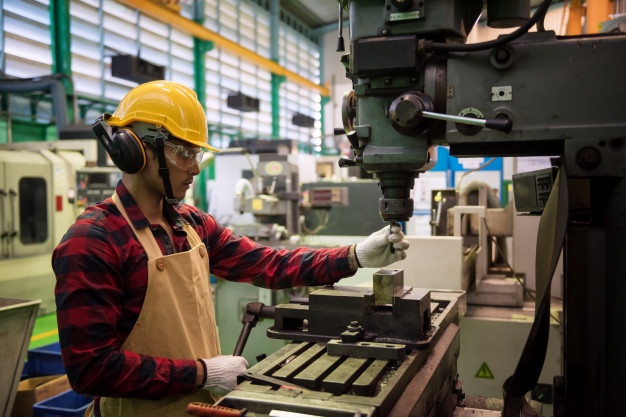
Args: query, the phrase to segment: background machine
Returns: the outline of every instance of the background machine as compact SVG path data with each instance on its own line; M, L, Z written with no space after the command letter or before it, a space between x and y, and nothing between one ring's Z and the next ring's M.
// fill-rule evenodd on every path
M483 1L340 0L340 23L343 11L349 12L351 49L341 57L354 88L344 96L342 130L351 142L354 157L340 160L342 166L359 166L376 176L383 194L379 201L380 217L389 222L408 220L414 214L410 191L417 176L434 166L437 145L448 145L453 156L554 156L556 174L528 173L521 179L526 192L523 202L524 211L542 215L537 246L537 303L534 323L514 374L503 385L503 416L534 415L523 396L533 387L542 368L548 337L550 279L562 246L564 250L564 373L553 376L554 416L621 415L626 363L621 357L626 348L626 338L620 330L626 322L625 300L626 202L625 164L626 114L622 101L626 95L623 61L626 35L618 33L561 38L543 28L543 19L552 1L544 0L531 15L528 1L487 1L488 24L495 27L518 27L511 33L485 43L465 44L465 39L483 9ZM221 400L220 404L262 413L278 408L311 415L400 415L459 416L466 412L454 373L455 351L455 342L443 336L454 329L454 319L437 322L439 304L417 290L396 293L400 286L392 290L391 307L383 308L367 293L337 288L310 295L307 301L276 309L278 332L301 342L278 351L250 369L249 380ZM406 296L423 298L414 315L426 331L407 341L408 327L385 333L384 316L401 320L406 311L397 310ZM399 345L403 346L376 386L373 399L362 399L355 384L377 373L370 365ZM322 318L325 303L337 304L342 313ZM420 355L429 366L410 368ZM433 344L419 345L433 335ZM349 364L348 374L340 364ZM527 32L536 24L539 31Z
M209 205L209 212L237 233L272 246L278 246L288 241L290 236L299 234L300 166L305 167L314 172L314 158L310 155L300 155L296 153L292 141L284 140L275 140L271 141L258 139L233 142L231 147L216 155L215 160L216 179L212 181L211 187L215 192L210 192ZM234 198L220 199L220 194L227 195L234 189Z
M260 240L264 240L267 244L276 245L282 240L286 239L292 234L298 234L298 208L299 194L297 189L298 179L298 166L289 162L287 155L261 154L255 173L250 179L242 178L236 183L234 205L239 213L252 213L255 219L253 224L245 226L231 226L238 233Z
M79 214L89 205L104 199L112 193L121 175L117 169L96 166L97 154L97 142L93 140L65 140L53 142L24 142L0 145L0 267L2 271L0 278L0 293L3 297L21 299L41 299L39 314L55 312L54 293L55 277L50 260L53 249ZM27 262L29 268L23 268Z

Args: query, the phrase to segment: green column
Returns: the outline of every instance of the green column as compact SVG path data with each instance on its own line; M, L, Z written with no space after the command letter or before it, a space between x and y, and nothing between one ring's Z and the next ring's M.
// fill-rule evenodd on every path
M193 42L193 52L194 58L193 62L194 70L194 88L198 96L199 101L205 106L206 96L205 61L205 57L206 53L212 50L215 45L211 42L194 37ZM194 193L194 198L196 206L201 210L206 212L208 209L208 204L206 199L207 191L207 180L215 178L213 160L208 165L201 170L195 182ZM193 20L197 23L202 25L204 22L204 0L197 0L194 4L194 15Z
M279 93L280 89L280 84L285 81L285 77L273 74L271 76L271 97L272 119L272 138L276 139L280 139L280 97ZM279 36L280 14L280 0L271 0L270 7L270 30L271 28L270 39L271 46L270 53L270 57L274 62L279 63Z
M65 75L63 82L67 94L73 95L72 81L71 53L70 18L70 0L50 0L50 19L52 66L52 73ZM73 123L75 119L72 106L68 104L69 123Z
M276 139L280 139L280 113L281 109L280 104L280 84L285 81L286 78L283 76L279 76L275 74L271 74L271 97L272 119L272 138Z
M193 62L194 68L194 88L198 96L199 101L204 105L206 98L205 64L205 54L213 49L214 43L194 37L193 42L193 50L194 58ZM193 20L202 26L204 22L204 0L197 0L194 4L194 16Z

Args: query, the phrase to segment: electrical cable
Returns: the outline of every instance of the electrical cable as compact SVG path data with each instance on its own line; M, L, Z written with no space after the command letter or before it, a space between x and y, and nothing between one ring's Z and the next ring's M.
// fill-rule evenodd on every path
M507 44L527 33L532 26L545 17L545 15L552 1L553 0L543 0L533 15L528 21L513 32L507 35L505 35L494 40L472 44L464 44L444 43L434 42L426 45L426 49L429 50L447 52L474 52L499 47Z
M306 219L304 215L301 215L299 219L303 232L309 235L315 235L327 228L330 218L330 213L326 210L313 210L316 214L318 218L318 224L315 228L311 230L306 224Z
M496 159L496 157L491 158L481 165L477 167L464 172L459 178L460 179L456 182L455 189L455 194L458 196L460 192L460 185L463 179L469 174L483 169L493 163Z

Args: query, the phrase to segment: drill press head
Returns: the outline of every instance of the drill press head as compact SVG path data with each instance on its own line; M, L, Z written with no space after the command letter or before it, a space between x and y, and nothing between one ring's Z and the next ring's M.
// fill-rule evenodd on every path
M342 113L344 130L350 140L355 158L349 165L361 166L366 172L374 174L378 180L382 193L379 203L380 216L385 221L408 221L414 210L411 192L416 177L436 165L436 145L440 144L445 136L445 122L423 118L422 112L445 112L446 94L445 60L435 54L425 52L420 45L427 40L460 42L465 40L466 35L482 9L482 1L447 0L428 3L428 18L426 18L425 2L387 0L383 3L372 0L351 0L349 6L351 43L350 52L342 59L354 89L345 96Z

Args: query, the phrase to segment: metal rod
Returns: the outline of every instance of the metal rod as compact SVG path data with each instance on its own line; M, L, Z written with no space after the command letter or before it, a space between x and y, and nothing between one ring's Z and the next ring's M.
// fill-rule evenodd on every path
M454 122L471 125L481 126L485 126L487 120L482 119L467 117L444 114L435 113L426 111L422 111L421 113L424 117L428 118L441 120Z

